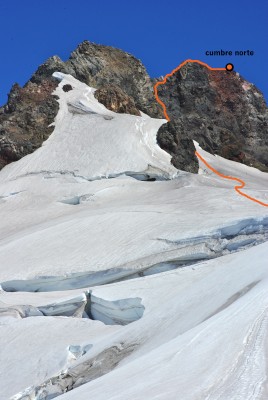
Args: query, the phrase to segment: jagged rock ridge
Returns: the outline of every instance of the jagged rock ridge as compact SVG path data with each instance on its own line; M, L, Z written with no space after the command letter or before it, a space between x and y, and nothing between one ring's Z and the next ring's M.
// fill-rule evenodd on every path
M253 85L247 82L234 72L210 71L205 67L193 63L189 63L167 80L166 84L159 88L159 96L166 105L171 122L161 127L158 133L158 142L161 147L172 155L172 162L177 168L191 172L197 172L198 166L192 142L193 138L207 151L221 155L226 158L254 166L264 171L268 171L268 163L267 106L260 91ZM52 94L58 83L52 76L53 72L58 71L69 74L89 85L98 89L96 93L98 100L111 110L139 115L139 109L152 117L163 118L163 113L153 94L153 86L156 80L150 78L140 60L121 50L84 41L77 48L65 63L57 56L53 56L40 66L23 88L16 84L12 87L6 106L0 108L0 169L10 162L15 161L37 149L49 136L53 130L52 123L58 111L58 103Z
M43 141L47 139L54 129L48 126L53 122L58 110L58 103L52 94L58 83L52 76L53 72L58 71L69 74L89 85L98 89L106 87L111 84L117 88L115 97L115 88L111 96L111 89L107 92L106 101L102 97L102 101L106 106L112 99L117 102L118 109L113 110L122 112L122 99L124 103L125 111L138 115L138 110L143 111L153 117L162 117L162 110L155 100L153 92L153 85L150 78L140 60L121 50L84 41L77 48L65 63L57 56L53 56L40 66L23 88L16 84L12 88L6 105L0 108L0 169L10 162L15 161L32 152L42 145ZM121 88L122 93L118 93Z

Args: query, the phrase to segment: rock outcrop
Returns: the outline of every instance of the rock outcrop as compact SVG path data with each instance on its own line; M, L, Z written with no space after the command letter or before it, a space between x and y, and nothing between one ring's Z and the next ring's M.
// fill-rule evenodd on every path
M171 163L178 169L184 170L193 173L197 173L199 168L197 159L195 156L195 148L193 142L193 140L189 139L187 132L184 129L183 125L180 121L176 121L172 120L166 124L162 125L158 131L157 138L158 143L160 147L172 155Z
M162 117L162 111L155 100L153 92L153 85L147 72L141 61L137 59L130 54L121 50L109 46L97 45L84 40L71 55L69 60L66 63L67 66L74 69L76 78L89 85L96 88L106 84L117 84L125 93L133 98L138 109L145 112L152 117Z
M114 111L123 112L139 115L139 110L143 111L153 117L162 117L162 110L154 98L152 82L140 60L121 50L84 41L77 48L65 63L57 56L53 56L40 66L23 88L16 84L12 88L6 105L0 108L0 169L10 162L15 161L32 152L42 145L43 141L47 139L54 128L50 126L58 112L58 103L52 94L58 83L52 76L53 72L57 71L70 74L81 81L100 90L97 94L101 102ZM113 86L108 90L109 84Z
M220 155L228 159L244 163L268 172L268 109L261 92L252 84L246 81L235 72L219 71L214 71L196 63L188 63L167 80L166 85L160 85L158 91L159 96L166 106L170 119L177 127L170 136L170 130L159 132L159 144L165 143L165 150L172 154L182 154L182 146L174 146L181 140L186 138L196 140L202 148L211 153ZM183 149L183 154L186 156L189 149L188 142Z
M14 84L9 95L7 104L0 109L0 169L9 163L15 161L32 152L39 147L40 147L53 131L53 126L51 126L58 111L58 103L52 93L58 83L51 78L45 78L38 84L29 81L22 89L18 84Z
M120 113L125 113L140 116L140 111L138 110L132 97L128 96L120 87L114 84L109 84L111 85L106 84L97 89L94 95L97 100L101 103L108 109L115 112Z

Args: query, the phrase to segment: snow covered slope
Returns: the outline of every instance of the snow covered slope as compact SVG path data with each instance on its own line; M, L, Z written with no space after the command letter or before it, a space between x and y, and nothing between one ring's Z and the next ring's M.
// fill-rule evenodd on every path
M0 337L1 342L0 399L72 399L84 400L90 396L96 399L169 399L198 400L266 399L268 395L266 382L267 368L266 359L267 309L268 209L238 195L233 189L234 183L217 177L200 164L200 175L194 175L176 170L170 163L170 156L156 145L157 129L166 121L152 119L142 113L142 117L113 113L97 102L93 94L94 90L67 75L56 74L61 81L56 91L60 104L54 132L39 150L15 163L9 165L0 172ZM245 180L247 193L268 202L268 174L210 155L198 148L199 152L216 170ZM67 82L74 88L68 92L61 90Z
M160 175L168 178L176 175L177 171L170 163L170 156L157 145L155 136L158 129L166 120L152 119L144 114L138 118L132 115L120 115L108 110L96 100L93 94L95 90L80 82L71 76L60 73L53 73L61 82L54 93L59 97L60 109L55 121L56 125L52 136L34 153L24 158L15 165L5 168L2 175L2 179L49 171L72 174L76 176L82 176L87 179L92 180L117 176L123 173L132 173L144 175L147 171L149 175ZM65 92L62 88L68 84L72 86L72 90Z

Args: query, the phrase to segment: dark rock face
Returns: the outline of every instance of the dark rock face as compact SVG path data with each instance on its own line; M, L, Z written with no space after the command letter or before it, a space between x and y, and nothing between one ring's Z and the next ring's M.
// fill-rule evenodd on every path
M18 84L14 84L9 95L8 101L5 106L0 108L0 169L10 162L15 161L37 149L49 136L54 128L48 126L53 122L58 110L58 103L51 93L57 87L57 82L45 78L39 85L31 82L27 83L23 89Z
M181 138L195 139L200 144L202 148L212 153L220 155L228 159L244 163L268 172L268 113L265 101L260 91L253 85L247 82L235 72L212 71L196 63L188 63L167 80L167 84L159 86L158 95L166 106L170 119L177 124L179 130L171 134L175 143ZM178 146L175 154L187 154L189 148L187 143L186 148ZM166 150L172 154L174 153L174 144ZM164 139L160 134L159 143L163 143Z
M136 107L133 98L125 94L123 90L118 86L114 84L109 84L111 85L106 84L97 89L94 95L97 100L101 103L108 109L115 112L120 113L125 113L140 116L140 111Z
M51 57L41 65L39 66L37 70L33 75L30 80L33 83L37 84L41 84L44 79L51 79L53 73L57 71L64 72L62 73L68 74L75 75L75 71L69 66L64 63L58 56L55 56Z
M157 141L160 147L167 152L172 155L171 163L178 169L194 173L198 173L198 162L195 156L195 148L192 140L188 136L186 131L185 133L183 126L180 122L176 121L171 121L166 124L162 125L158 131L157 136Z

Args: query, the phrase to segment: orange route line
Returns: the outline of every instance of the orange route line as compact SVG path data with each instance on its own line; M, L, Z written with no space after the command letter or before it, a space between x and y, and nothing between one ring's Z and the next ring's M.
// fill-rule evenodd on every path
M226 71L226 68L213 68L208 65L202 61L196 60L187 59L178 66L170 73L166 74L162 81L158 81L154 86L154 94L156 99L158 103L162 106L165 118L170 121L167 111L166 106L160 99L158 95L158 87L166 83L168 78L170 77L188 63L197 63L205 67L210 70L215 71ZM196 151L195 154L206 166L208 168L214 173L224 179L232 180L237 182L241 185L236 185L234 188L238 194L245 197L250 200L255 202L263 206L268 207L268 203L265 203L253 197L248 195L241 190L245 187L245 183L242 179L222 174L210 165L201 155L201 154Z

